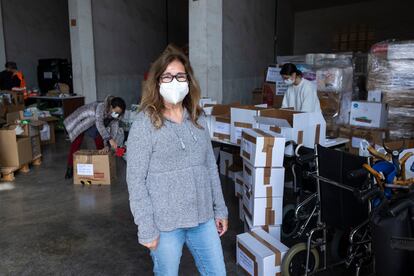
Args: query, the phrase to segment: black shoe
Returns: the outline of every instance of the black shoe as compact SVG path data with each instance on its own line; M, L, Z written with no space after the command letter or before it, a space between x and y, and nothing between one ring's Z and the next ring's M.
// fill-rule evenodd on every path
M66 179L72 179L73 177L73 167L68 167L66 171L65 178Z

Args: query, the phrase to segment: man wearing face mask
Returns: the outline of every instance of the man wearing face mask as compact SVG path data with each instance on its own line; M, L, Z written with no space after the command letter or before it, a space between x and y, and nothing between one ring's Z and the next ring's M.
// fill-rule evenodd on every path
M281 69L280 73L284 81L288 86L287 92L285 93L284 98L282 104L282 108L292 108L296 111L309 112L321 112L320 103L317 94L316 88L311 82L307 80L302 77L302 73L294 64L290 63L285 63Z
M96 102L85 105L79 108L68 117L65 119L64 124L70 140L71 141L71 145L68 157L67 168L65 178L69 179L73 177L73 154L80 149L83 139L85 134L95 140L96 149L112 148L116 150L118 146L121 146L124 140L124 134L123 130L119 125L120 120L125 111L126 105L123 99L119 97L108 96L103 102Z

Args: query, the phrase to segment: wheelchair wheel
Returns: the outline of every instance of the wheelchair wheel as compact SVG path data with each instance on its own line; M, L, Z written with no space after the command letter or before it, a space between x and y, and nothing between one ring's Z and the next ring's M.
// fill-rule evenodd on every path
M299 227L299 223L295 216L295 210L296 206L293 204L289 204L284 207L283 212L281 235L284 238L288 238L297 233L298 227Z
M307 247L306 243L298 243L291 247L284 257L282 262L281 269L282 275L287 276L299 276L305 274L306 265L306 261ZM314 247L310 252L308 273L315 272L319 266L319 253Z

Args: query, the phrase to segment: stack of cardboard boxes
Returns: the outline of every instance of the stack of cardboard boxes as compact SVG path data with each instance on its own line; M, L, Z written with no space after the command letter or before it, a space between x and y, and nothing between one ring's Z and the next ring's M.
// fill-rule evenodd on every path
M242 133L242 141L240 153L243 159L243 193L242 197L245 220L245 231L250 231L257 228L264 227L277 239L280 240L280 226L282 223L282 214L284 183L284 175L285 171L283 167L284 152L285 146L285 138L273 132L266 132L259 129L245 129Z

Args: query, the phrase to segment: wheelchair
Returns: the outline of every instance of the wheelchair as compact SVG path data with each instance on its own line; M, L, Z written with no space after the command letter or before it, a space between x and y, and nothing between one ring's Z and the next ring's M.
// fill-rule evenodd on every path
M371 263L372 258L371 239L369 225L370 204L360 201L354 196L355 190L364 190L369 189L371 184L366 171L361 171L362 166L368 162L368 158L357 156L333 149L325 148L317 144L313 154L315 172L307 172L308 177L316 181L316 191L296 207L295 215L298 220L307 213L308 217L300 227L296 237L306 235L306 242L300 242L291 247L283 259L281 270L283 275L309 275L328 269L327 250L331 252L330 256L336 255L341 258L335 260L329 267L345 264L347 268L354 267L355 275L359 275L361 267L365 264ZM344 236L346 240L343 254L339 254L340 249L339 242ZM316 215L316 223L315 227L306 231L311 221ZM336 233L330 245L327 236L328 232ZM305 208L311 212L304 212Z

